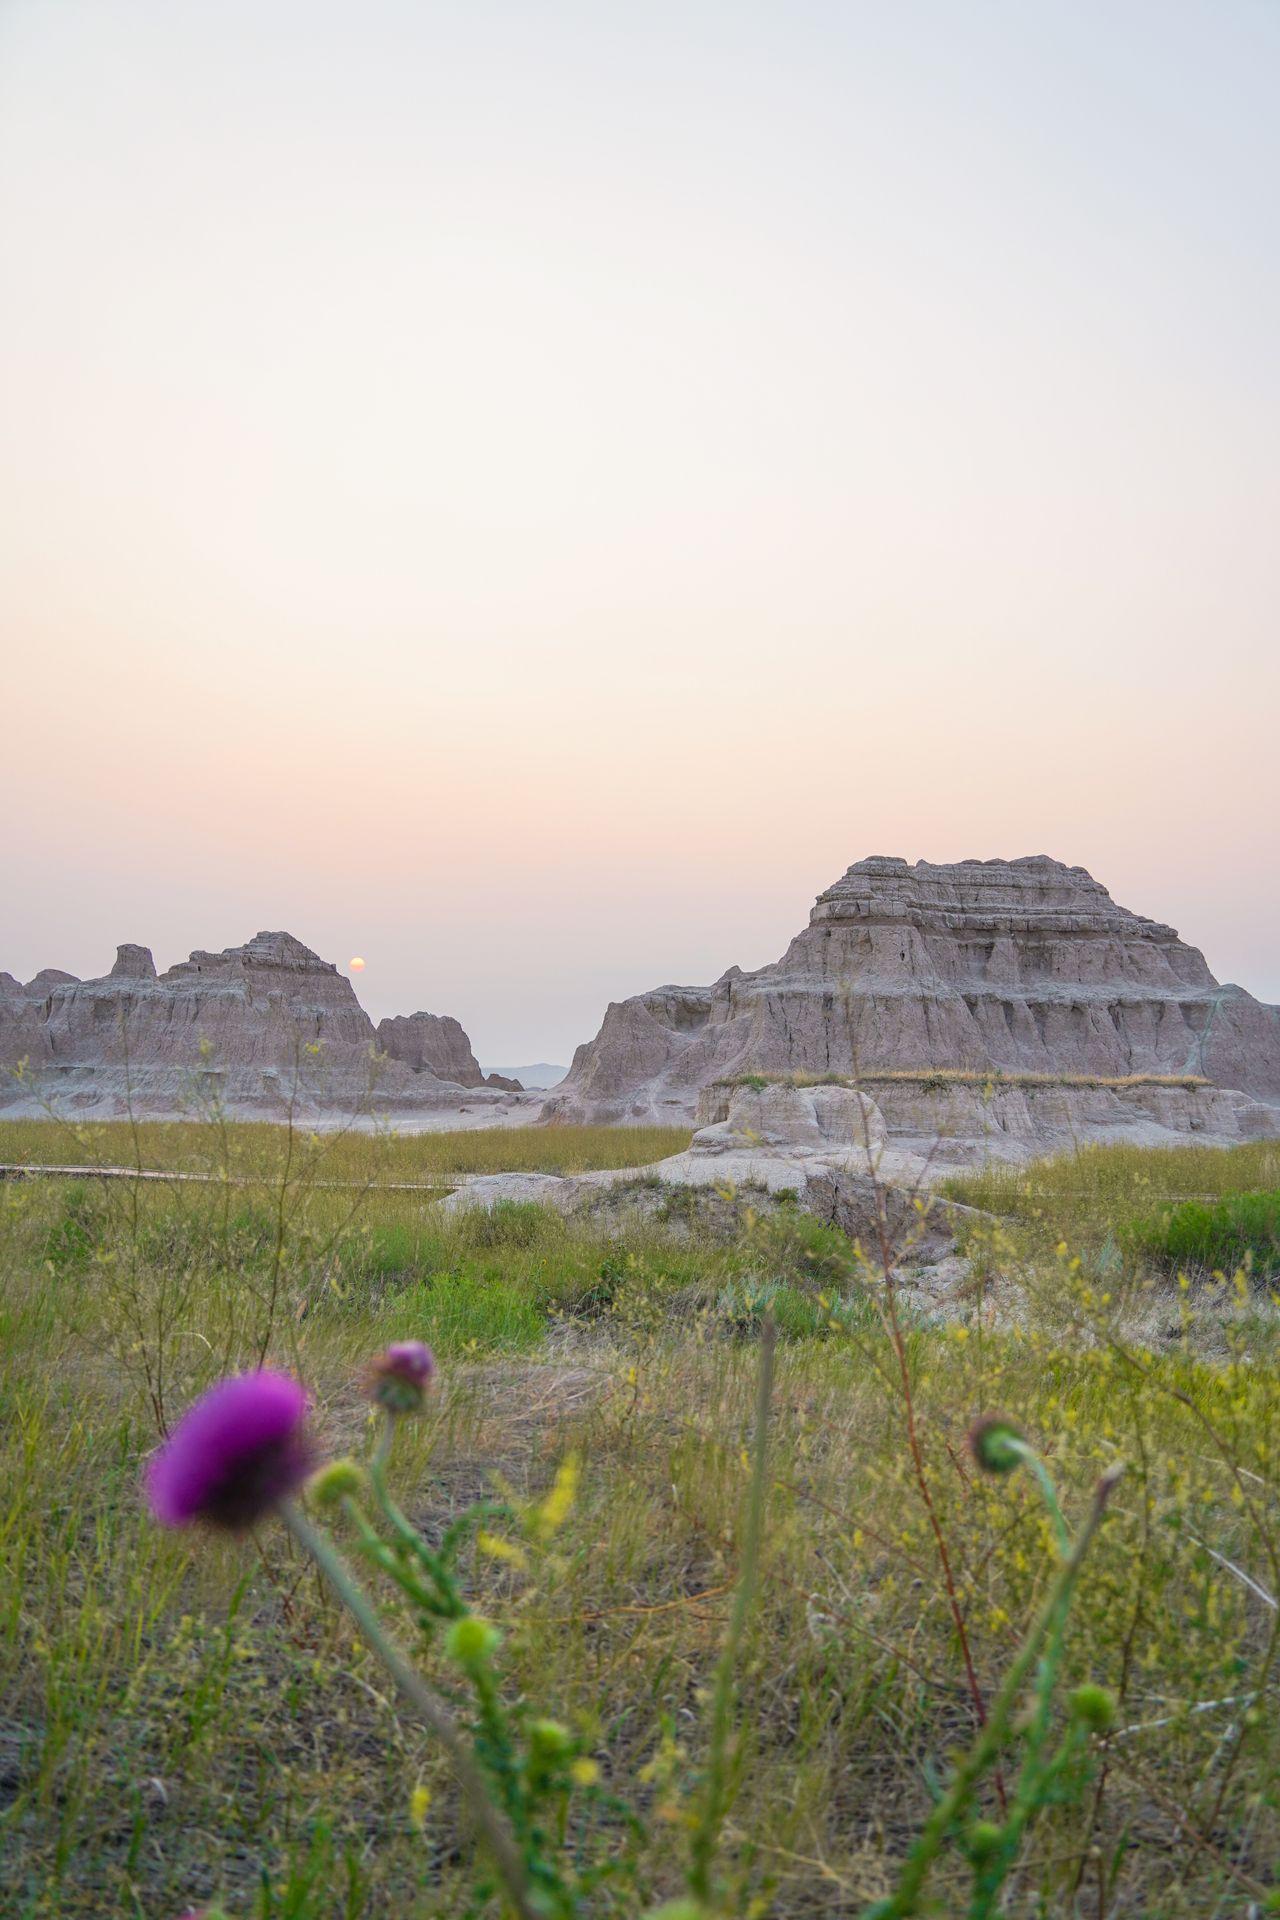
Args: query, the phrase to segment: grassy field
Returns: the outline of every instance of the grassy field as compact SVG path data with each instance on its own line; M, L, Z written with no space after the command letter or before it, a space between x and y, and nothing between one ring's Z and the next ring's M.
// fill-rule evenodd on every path
M724 1913L851 1917L884 1890L976 1716L955 1619L960 1613L979 1695L989 1701L1053 1570L1046 1518L1025 1478L983 1480L965 1458L965 1429L994 1406L1021 1422L1045 1453L1074 1526L1100 1470L1121 1458L1128 1468L1085 1569L1066 1637L1067 1681L1099 1680L1119 1696L1119 1720L1071 1791L1034 1823L1000 1911L1016 1916L1243 1916L1262 1911L1280 1871L1280 1728L1276 1714L1280 1357L1271 1305L1246 1278L1183 1287L1159 1265L1115 1256L1115 1223L1174 1202L1275 1188L1275 1147L1146 1155L1116 1148L954 1182L955 1196L994 1213L972 1251L973 1286L947 1324L906 1323L900 1372L883 1320L885 1287L837 1233L785 1207L714 1236L684 1214L656 1218L645 1186L606 1219L568 1221L527 1205L451 1221L415 1195L324 1189L305 1141L286 1178L280 1140L255 1127L234 1148L257 1185L178 1188L68 1179L0 1186L0 1911L17 1916L172 1916L217 1896L234 1916L442 1916L468 1913L470 1843L446 1769L278 1526L229 1542L161 1532L142 1510L139 1468L161 1432L210 1381L266 1357L307 1381L325 1453L360 1451L370 1427L358 1380L367 1358L392 1337L428 1338L442 1357L433 1412L400 1433L391 1470L402 1503L434 1538L461 1506L496 1488L519 1500L544 1495L566 1455L581 1461L578 1496L552 1543L525 1563L477 1550L465 1575L484 1610L505 1628L504 1685L570 1725L643 1817L635 1878L598 1895L593 1913L630 1916L679 1891L706 1743L706 1699L740 1563L760 1314L769 1302L782 1329L759 1599L738 1665L737 1734L720 1868ZM628 1165L636 1136L541 1131L388 1142L434 1176L494 1166ZM142 1129L143 1164L217 1166L227 1147L183 1129ZM954 1847L942 1859L935 1912L964 1914L966 1870ZM31 1155L36 1139L10 1127L0 1159ZM116 1137L95 1128L98 1158L130 1160ZM1007 1305L994 1313L988 1279L997 1268ZM610 1842L604 1801L588 1818Z
M0 1164L133 1167L224 1174L248 1183L272 1184L281 1179L290 1156L317 1180L379 1183L448 1181L453 1176L509 1171L573 1174L595 1169L641 1166L685 1149L690 1131L676 1128L526 1127L409 1134L355 1129L292 1136L278 1124L233 1122L218 1127L195 1122L104 1122L82 1127L43 1119L0 1122Z
M1228 1150L1192 1145L1154 1149L1120 1146L1095 1146L1025 1166L999 1164L953 1176L943 1183L943 1191L951 1198L1020 1223L1038 1239L1067 1237L1094 1245L1108 1236L1123 1236L1135 1222L1157 1220L1179 1205L1268 1192L1280 1187L1280 1140L1251 1142Z

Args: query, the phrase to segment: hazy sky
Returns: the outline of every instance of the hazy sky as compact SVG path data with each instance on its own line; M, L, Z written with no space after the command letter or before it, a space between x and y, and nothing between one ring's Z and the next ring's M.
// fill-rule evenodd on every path
M359 992L371 1011L453 1011L487 1060L566 1059L615 996L777 958L822 886L871 851L937 859L1044 852L1090 868L1124 904L1177 924L1220 974L1280 1000L1280 666L1280 8L1265 0L881 0L655 3L0 0L0 697L4 712L0 967L103 972L121 939L150 943L160 964L283 925L330 958L367 957Z

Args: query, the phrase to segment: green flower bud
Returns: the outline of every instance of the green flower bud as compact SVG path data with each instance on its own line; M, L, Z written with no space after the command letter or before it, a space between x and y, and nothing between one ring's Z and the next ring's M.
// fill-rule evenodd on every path
M313 1501L320 1506L336 1505L348 1495L357 1495L364 1489L365 1479L363 1471L355 1461L348 1457L329 1463L314 1474L308 1483L307 1490Z
M1024 1436L1013 1423L998 1415L989 1415L981 1418L971 1427L968 1439L970 1450L977 1464L984 1472L999 1475L1014 1471L1023 1461Z
M1002 1829L994 1822L987 1820L979 1820L970 1827L966 1836L966 1846L971 1859L976 1863L986 1862L998 1851L1002 1841Z
M560 1723L547 1719L538 1719L530 1723L529 1730L530 1745L533 1752L543 1759L564 1758L572 1752L574 1742L569 1730Z
M1116 1702L1110 1691L1099 1685L1088 1683L1077 1687L1070 1696L1068 1704L1071 1715L1094 1731L1105 1732L1114 1722L1116 1715Z
M444 1646L447 1656L465 1669L474 1669L486 1663L500 1645L502 1636L497 1629L479 1616L467 1615L451 1624L445 1636Z

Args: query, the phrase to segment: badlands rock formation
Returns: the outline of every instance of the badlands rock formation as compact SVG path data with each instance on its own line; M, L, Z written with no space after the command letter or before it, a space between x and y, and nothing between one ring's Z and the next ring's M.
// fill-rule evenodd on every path
M216 1099L234 1117L282 1117L292 1108L301 1119L369 1112L402 1115L486 1104L504 1108L510 1100L488 1087L453 1082L421 1056L415 1064L385 1056L348 979L287 932L262 932L245 945L216 953L198 951L160 976L146 947L122 945L109 975L91 981L46 971L24 986L0 974L0 1069L27 1062L22 1078L0 1071L0 1107L12 1112L54 1110L83 1117L109 1117L131 1109L140 1116L179 1114ZM475 1066L467 1036L455 1021L444 1021L455 1055Z
M1170 928L1121 908L1086 871L1036 856L944 865L882 857L863 859L817 899L808 924L778 963L747 974L734 966L711 987L665 987L610 1006L597 1039L578 1049L569 1075L544 1108L545 1118L601 1122L724 1121L728 1084L747 1076L856 1076L876 1100L891 1133L905 1146L946 1135L951 1159L972 1157L971 1142L985 1151L1022 1152L1088 1133L1156 1140L1193 1130L1221 1140L1280 1130L1280 1009L1262 1005L1237 986L1218 986L1201 955ZM1070 1087L1060 1080L1133 1078L1204 1080L1208 1086ZM1048 1086L1019 1084L1030 1075L1046 1076Z
M467 1088L483 1086L518 1092L523 1090L518 1080L498 1074L485 1075L476 1059L466 1032L455 1018L420 1011L412 1015L383 1018L376 1031L377 1046L389 1058L409 1066L416 1074L425 1070L440 1079Z

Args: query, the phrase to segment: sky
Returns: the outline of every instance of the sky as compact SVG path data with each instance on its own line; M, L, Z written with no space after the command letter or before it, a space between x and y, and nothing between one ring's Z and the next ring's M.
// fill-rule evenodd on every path
M569 0L219 0L0 0L0 710L3 714L0 968L103 973L121 940L151 945L160 965L284 926L331 960L366 959L358 991L374 1016L422 1007L459 1016L486 1062L566 1061L612 998L776 959L825 885L867 853L943 860L1045 852L1090 869L1123 904L1179 927L1220 976L1280 1001L1280 194L1280 10L1263 0L803 0L570 5Z

